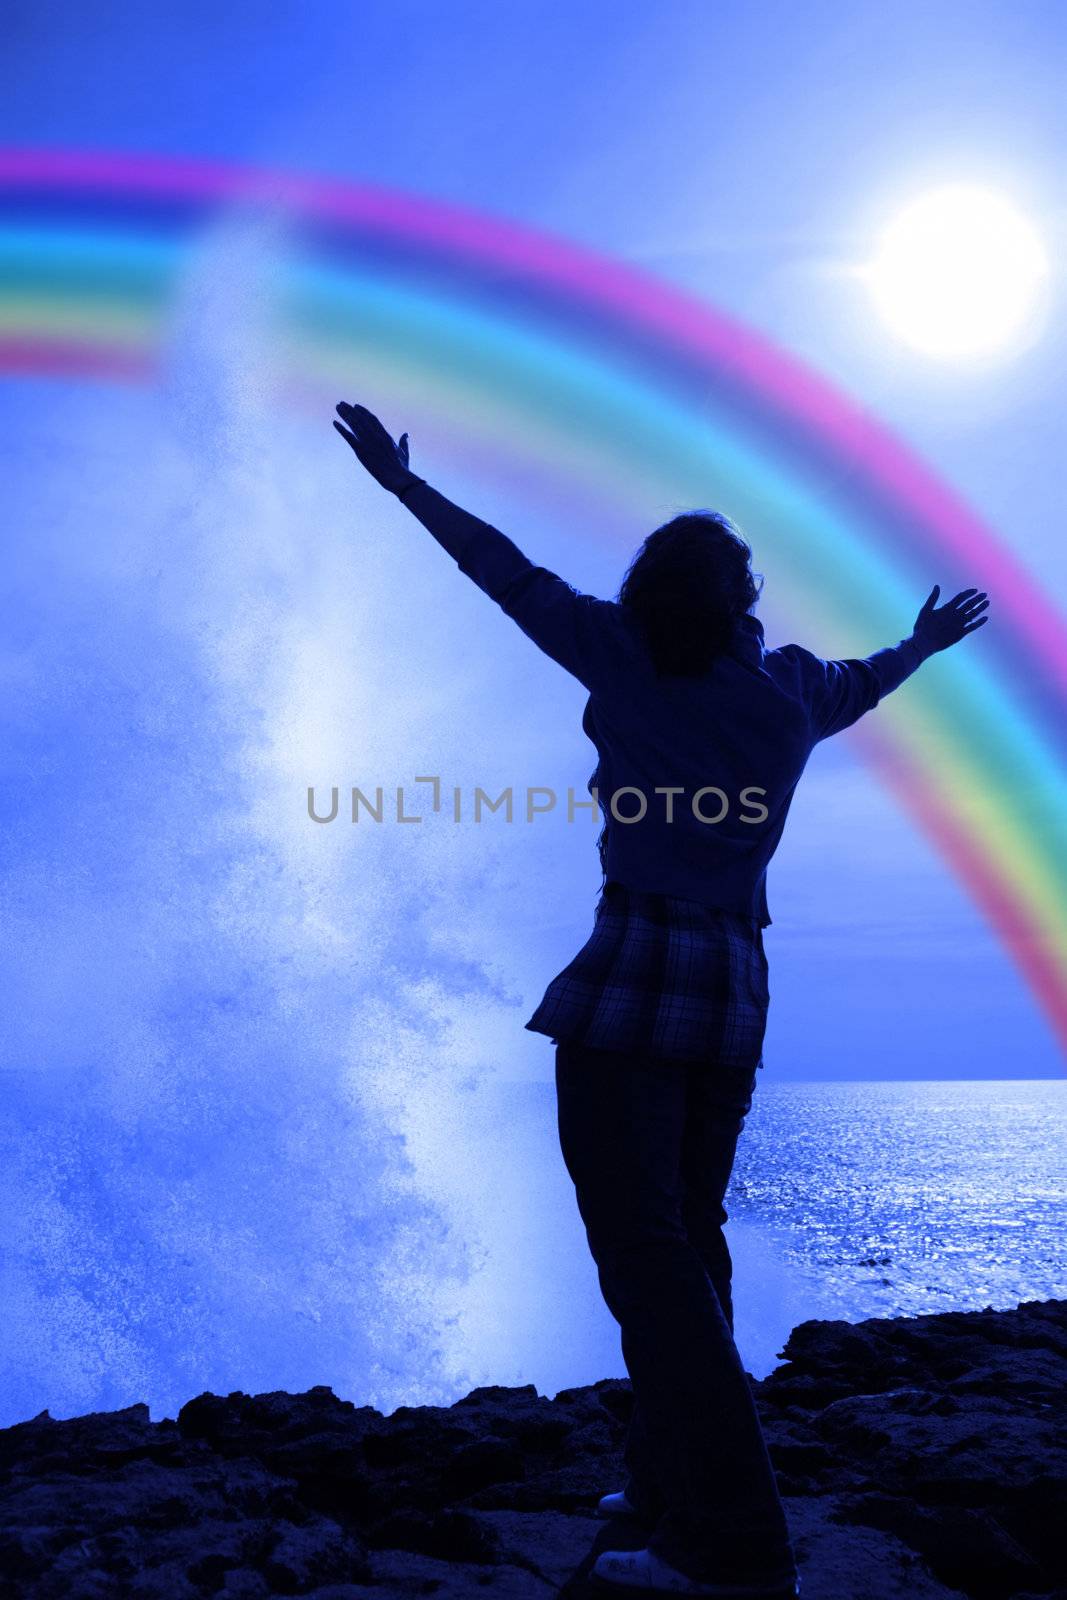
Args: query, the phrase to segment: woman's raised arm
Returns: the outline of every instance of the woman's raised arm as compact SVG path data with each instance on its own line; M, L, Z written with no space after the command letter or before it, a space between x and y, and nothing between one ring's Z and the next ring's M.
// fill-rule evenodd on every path
M406 433L397 445L377 418L365 408L341 402L336 409L346 425L333 424L377 482L397 495L462 569L541 649L591 690L610 684L629 645L620 606L576 591L556 574L532 562L507 535L446 498L410 469Z

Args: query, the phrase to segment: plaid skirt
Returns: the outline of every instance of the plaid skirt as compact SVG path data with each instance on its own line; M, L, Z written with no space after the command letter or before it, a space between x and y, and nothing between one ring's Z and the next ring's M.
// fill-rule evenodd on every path
M698 902L626 888L609 882L597 904L593 934L572 961L552 981L525 1027L558 1040L577 1041L596 1048L634 1052L671 1059L697 1060L750 1070L763 1067L762 1052L769 1003L768 972L760 922Z

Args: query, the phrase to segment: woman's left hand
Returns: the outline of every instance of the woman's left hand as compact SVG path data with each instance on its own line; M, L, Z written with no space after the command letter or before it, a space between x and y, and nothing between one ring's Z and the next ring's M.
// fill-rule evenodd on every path
M409 468L408 435L404 433L397 444L375 415L363 406L340 402L335 408L346 426L334 420L333 426L348 443L364 467L382 487L396 494L416 477Z

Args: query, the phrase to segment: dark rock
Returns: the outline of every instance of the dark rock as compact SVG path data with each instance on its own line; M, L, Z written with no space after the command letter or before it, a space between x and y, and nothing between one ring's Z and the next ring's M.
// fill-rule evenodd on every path
M525 1457L517 1446L497 1439L483 1439L464 1446L456 1452L442 1470L441 1485L443 1493L457 1499L487 1485L522 1481L526 1475Z
M873 1493L839 1501L838 1514L842 1521L861 1523L891 1532L934 1564L943 1580L971 1596L1010 1594L1040 1579L1040 1563L1008 1534L994 1516L967 1508L951 1508L935 1511L889 1495Z
M594 1514L597 1498L624 1481L621 1451L634 1399L627 1380L607 1379L544 1397L533 1387L481 1386L448 1407L400 1407L388 1417L316 1387L303 1394L200 1394L175 1419L153 1423L145 1405L58 1421L46 1413L0 1432L0 1596L42 1600L180 1600L213 1595L238 1600L285 1594L336 1600L434 1594L438 1600L592 1595L585 1576L600 1548L639 1546L647 1535L638 1523L602 1523ZM800 1324L785 1343L783 1365L752 1387L786 1504L807 1600L1067 1600L1067 1302L1045 1300L1002 1311Z

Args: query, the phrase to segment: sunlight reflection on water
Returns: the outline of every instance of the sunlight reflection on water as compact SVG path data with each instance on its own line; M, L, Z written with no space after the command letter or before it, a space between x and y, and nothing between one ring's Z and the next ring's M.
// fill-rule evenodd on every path
M1023 1300L1067 1296L1067 1080L1004 1081L771 1083L757 1096L741 1140L731 1188L731 1216L773 1225L788 1260L817 1278L826 1292L839 1298L847 1318L1014 1305Z

